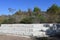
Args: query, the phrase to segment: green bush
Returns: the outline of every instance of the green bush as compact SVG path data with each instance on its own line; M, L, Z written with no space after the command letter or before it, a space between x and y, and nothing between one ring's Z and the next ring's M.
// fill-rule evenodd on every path
M25 18L20 21L20 23L29 24L33 23L32 20L32 18L31 17L27 17Z

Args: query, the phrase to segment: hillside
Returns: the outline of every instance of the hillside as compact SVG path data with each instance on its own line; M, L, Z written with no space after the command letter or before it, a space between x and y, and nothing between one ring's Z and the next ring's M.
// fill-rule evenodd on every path
M0 18L0 24L11 24L15 23L13 24L18 23L30 24L33 23L60 23L60 7L55 4L54 4L49 8L48 7L47 11L41 11L41 9L37 7L36 8L35 6L33 10L29 9L27 10L29 11L23 11L19 10L14 13L15 14L9 15L1 15ZM11 11L13 11L12 9Z

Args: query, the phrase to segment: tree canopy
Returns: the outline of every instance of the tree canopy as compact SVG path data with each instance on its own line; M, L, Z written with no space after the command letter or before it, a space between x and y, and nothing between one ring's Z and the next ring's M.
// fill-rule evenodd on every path
M53 15L54 14L59 13L60 9L60 7L55 4L54 4L46 11L49 13Z
M36 7L35 6L33 12L40 12L42 10L40 8Z
M51 22L55 22L59 21L60 23L59 19L60 21L59 15L60 17L59 13L60 15L60 7L55 4L54 4L47 10L47 14L50 16L48 17Z

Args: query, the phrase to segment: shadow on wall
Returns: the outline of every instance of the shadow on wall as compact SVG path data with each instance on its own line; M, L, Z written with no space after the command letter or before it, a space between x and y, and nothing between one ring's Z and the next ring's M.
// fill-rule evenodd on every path
M46 35L48 35L50 37L60 37L60 24L53 24L53 26L52 26L47 30L46 31Z

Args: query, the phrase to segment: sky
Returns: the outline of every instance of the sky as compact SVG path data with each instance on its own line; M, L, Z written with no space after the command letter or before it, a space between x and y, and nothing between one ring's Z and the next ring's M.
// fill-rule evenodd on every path
M10 13L8 10L8 8L16 9L14 10L16 11L20 9L23 11L26 11L29 7L30 9L31 7L32 11L35 6L39 7L42 11L46 11L52 4L58 4L56 5L60 6L60 0L0 0L0 15L5 15L12 14L14 13Z

